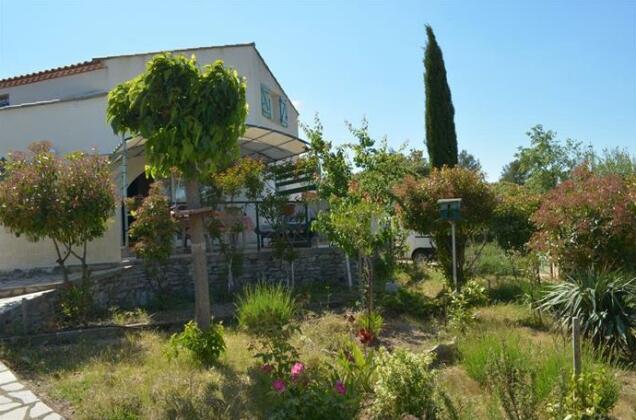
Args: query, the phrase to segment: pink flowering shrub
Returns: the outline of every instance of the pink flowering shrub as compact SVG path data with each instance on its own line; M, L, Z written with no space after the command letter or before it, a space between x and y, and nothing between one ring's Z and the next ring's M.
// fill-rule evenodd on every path
M556 260L565 271L570 272L595 267L599 269L616 268L620 269L633 268L636 260L636 180L624 179L616 175L596 176L585 166L580 166L574 170L571 178L547 193L539 209L531 218L538 230L531 239L531 245L534 250L546 253Z
M345 382L338 378L335 370L320 365L310 368L298 360L291 367L287 374L281 376L267 365L263 365L260 370L265 375L265 383L271 383L270 402L273 411L267 414L267 418L278 419L301 419L314 418L337 419L349 419L354 417L359 405L359 399L349 392Z

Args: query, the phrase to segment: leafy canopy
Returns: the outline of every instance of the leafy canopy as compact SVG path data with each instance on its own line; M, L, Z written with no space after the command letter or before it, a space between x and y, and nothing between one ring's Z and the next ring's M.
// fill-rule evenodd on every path
M0 182L0 223L17 235L23 234L29 239L35 241L46 238L53 239L69 248L92 240L103 235L107 227L106 223L112 214L115 204L115 196L108 161L96 154L74 152L62 157L55 154L49 142L38 142L29 146L29 151L25 153L12 153L6 163L4 177Z
M178 168L188 179L195 178L204 179L220 167L225 167L237 157L239 152L238 139L244 132L247 111L245 82L235 70L225 68L223 62L218 60L199 71L195 58L188 59L181 55L163 53L155 56L147 64L145 72L134 78L115 87L108 95L107 118L115 132L122 134L129 133L146 138L146 151L147 171L155 178L166 176L172 168Z

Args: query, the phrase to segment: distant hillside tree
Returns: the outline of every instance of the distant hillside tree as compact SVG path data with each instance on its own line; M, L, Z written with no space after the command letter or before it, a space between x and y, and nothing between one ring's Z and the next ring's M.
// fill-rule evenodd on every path
M514 160L505 165L502 170L499 181L502 182L515 183L513 184L521 185L525 184L528 176L527 172L523 171L521 167L520 161L518 159L514 159Z
M427 25L426 29L428 41L425 51L424 61L425 108L426 144L432 167L439 168L444 165L455 166L458 162L457 138L454 120L454 108L452 102L450 89L447 80L446 71L442 53L431 27Z
M458 157L458 165L461 167L477 172L482 172L482 168L481 163L477 158L466 150L462 150Z

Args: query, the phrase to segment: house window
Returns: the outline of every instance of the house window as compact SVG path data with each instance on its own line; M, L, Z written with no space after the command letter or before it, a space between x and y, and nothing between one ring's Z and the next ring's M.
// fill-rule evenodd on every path
M284 127L288 127L288 117L287 106L287 102L283 97L279 97L279 108L280 124Z
M264 85L261 85L261 105L262 115L266 118L271 120L279 124L284 127L288 127L288 104L286 99L282 96L272 91Z
M0 94L0 108L5 107L10 105L9 100L9 94Z
M273 115L272 104L272 100L271 93L267 87L261 84L261 103L262 115L267 118L272 120Z

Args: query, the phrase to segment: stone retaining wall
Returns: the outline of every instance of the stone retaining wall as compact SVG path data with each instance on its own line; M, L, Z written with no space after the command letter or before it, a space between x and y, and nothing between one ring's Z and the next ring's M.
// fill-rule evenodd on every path
M92 282L92 290L97 309L106 309L114 306L128 308L147 305L154 297L153 289L149 286L143 265L140 261L134 260L118 268L96 276ZM59 298L57 289L16 298L13 304L0 309L0 332L2 336L51 330L55 323L55 312ZM346 270L343 254L332 248L307 248L298 250L298 258L294 261L295 285L318 282L346 284ZM241 263L234 268L235 289L239 289L244 285L259 281L274 282L285 282L289 275L289 264L281 262L268 250L243 254ZM165 277L164 286L166 291L172 295L193 297L192 263L190 255L173 256L164 270ZM213 299L227 297L227 265L222 256L211 253L208 257L209 282ZM351 272L354 282L357 281L357 269L354 261L351 261Z

